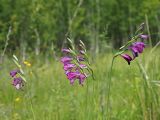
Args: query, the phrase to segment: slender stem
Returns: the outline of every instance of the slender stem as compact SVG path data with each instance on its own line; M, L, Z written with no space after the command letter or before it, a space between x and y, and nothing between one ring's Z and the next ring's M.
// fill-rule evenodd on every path
M33 109L33 105L32 100L30 95L30 99L31 109L33 115L33 119L36 120L35 118L35 114Z
M3 63L4 57L8 44L8 43L10 39L9 37L10 37L12 31L12 27L10 26L7 34L6 39L5 45L1 55L0 63Z
M111 83L112 75L112 71L114 60L116 56L115 55L112 59L112 61L110 69L108 76L109 76L108 89L107 102L107 110L108 120L110 119L110 112L109 108L111 107L109 107L110 101L110 97L111 93L110 88L111 90Z
M36 120L35 115L33 108L32 98L31 95L31 91L28 91L29 95L29 97L31 108L32 113L33 117L33 120ZM28 85L28 90L30 90L29 87ZM28 84L29 86L29 81Z
M145 16L147 31L149 36L149 44L152 49L152 43L150 30L149 26L148 17L146 13Z

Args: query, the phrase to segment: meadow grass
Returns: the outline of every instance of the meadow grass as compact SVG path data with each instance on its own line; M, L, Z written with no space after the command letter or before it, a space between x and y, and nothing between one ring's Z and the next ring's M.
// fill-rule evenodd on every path
M109 107L110 111L110 119L115 120L156 120L160 119L159 97L160 75L159 73L160 69L160 55L159 53L160 49L156 49L152 54L149 54L151 49L145 49L144 54L141 54L140 57L136 58L136 61L131 62L130 67L121 57L117 57L114 63L112 75L111 87L110 102L109 106L107 106L108 83L108 74L111 62L113 56L110 52L102 55L97 55L92 64L93 70L94 70L95 80L90 77L85 81L84 86L80 86L77 81L74 85L70 85L66 77L62 68L62 64L58 61L50 59L48 63L44 64L40 58L38 63L37 61L38 59L34 59L30 60L32 64L30 71L27 75L26 78L28 82L23 91L19 91L14 88L11 84L12 79L9 75L10 70L14 69L15 65L11 59L5 59L4 63L0 67L0 120L68 120L105 120L107 117L107 107Z

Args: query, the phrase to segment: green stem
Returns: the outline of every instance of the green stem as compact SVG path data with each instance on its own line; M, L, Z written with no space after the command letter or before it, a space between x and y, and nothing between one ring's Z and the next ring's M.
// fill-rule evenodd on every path
M110 98L111 90L110 92L111 86L112 72L112 71L114 60L117 55L112 58L111 68L110 66L109 76L108 89L107 102L107 112L108 118L107 116L108 120L110 119L110 112L109 108L111 108L109 106L110 102Z
M33 120L36 120L35 115L33 108L32 97L31 98L31 93L32 92L28 91L29 95L30 104L31 108L31 111L33 116ZM30 90L29 87L30 86L26 87L29 89L27 90ZM29 86L29 81L28 84Z
M130 44L137 40L140 35L144 33L141 33L131 38L131 40L126 43L126 44L119 48L121 51L124 47L125 48Z
M33 115L33 119L36 120L35 118L35 114L33 109L33 105L31 97L30 98L31 110Z

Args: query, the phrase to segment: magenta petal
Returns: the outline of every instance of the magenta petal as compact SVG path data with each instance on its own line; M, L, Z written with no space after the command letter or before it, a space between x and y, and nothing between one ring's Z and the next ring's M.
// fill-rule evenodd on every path
M130 61L132 61L131 55L130 57L128 54L123 54L121 55L128 63L128 65L130 65Z
M68 63L70 64L65 64L64 67L65 72L66 71L70 70L76 66L77 65L73 64Z
M65 53L69 53L72 52L68 49L65 48L61 50L63 51L61 52Z
M139 52L137 53L142 53L144 48L145 48L145 44L142 42L136 42L130 47L133 49L137 51Z
M140 38L145 39L145 40L149 38L149 36L147 35L142 35L144 34L140 35Z
M130 46L130 50L131 50L133 55L133 59L136 57L138 57L138 53L139 53L138 49L136 47L132 46L131 48Z
M21 89L23 86L23 82L22 78L18 77L16 78L14 78L12 82L12 85L17 89Z
M79 77L79 84L83 85L84 80L86 79L86 75L84 74L80 74Z
M67 75L67 77L69 80L76 79L78 78L80 73L78 72L69 72Z
M73 59L70 57L62 57L61 60L62 63L65 64L70 63Z
M75 72L70 72L67 74L67 78L70 80L70 84L74 84L74 82L77 78L79 75L79 73Z
M15 77L19 71L20 70L12 70L10 73L11 78L12 77Z

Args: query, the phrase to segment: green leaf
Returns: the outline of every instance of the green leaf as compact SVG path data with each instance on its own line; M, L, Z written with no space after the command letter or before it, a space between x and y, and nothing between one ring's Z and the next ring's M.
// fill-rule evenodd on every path
M13 55L14 61L15 59L18 63L18 57L17 59L16 55Z
M18 68L21 68L21 66L14 58L13 60L15 64L16 64Z

